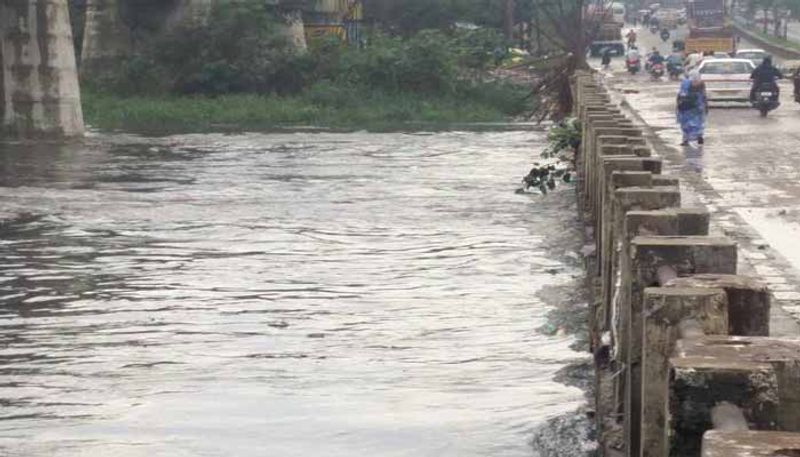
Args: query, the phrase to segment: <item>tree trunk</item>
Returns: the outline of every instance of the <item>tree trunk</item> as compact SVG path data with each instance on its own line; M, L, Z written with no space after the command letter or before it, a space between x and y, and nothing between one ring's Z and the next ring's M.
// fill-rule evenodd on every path
M543 53L542 44L541 26L538 6L534 6L533 18L536 36L536 55L540 55Z
M514 16L515 8L515 0L505 0L505 37L508 42L511 43L513 39L514 25L515 20Z

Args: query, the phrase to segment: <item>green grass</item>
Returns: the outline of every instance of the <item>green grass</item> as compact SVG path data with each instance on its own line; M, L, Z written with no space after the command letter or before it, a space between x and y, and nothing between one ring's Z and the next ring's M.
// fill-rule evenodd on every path
M258 129L307 126L338 128L380 129L401 128L405 124L429 123L434 124L506 121L530 108L523 99L526 89L518 86L491 84L460 91L458 94L433 96L410 93L394 93L338 87L328 84L319 84L301 94L289 96L242 94L213 97L187 96L135 96L125 97L85 88L82 95L84 115L88 125L103 130L168 130L191 131Z

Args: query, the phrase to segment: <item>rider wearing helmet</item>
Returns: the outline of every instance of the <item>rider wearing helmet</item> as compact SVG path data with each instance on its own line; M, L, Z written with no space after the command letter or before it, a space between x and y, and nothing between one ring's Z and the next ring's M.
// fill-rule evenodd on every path
M751 101L755 99L755 93L758 88L763 85L769 85L774 90L776 94L779 94L779 88L776 81L784 77L780 70L772 65L772 57L768 55L763 60L759 66L755 68L751 74L750 78L753 82L751 89L750 98Z
M648 59L651 66L658 64L663 64L665 60L663 56L660 53L657 48L653 47L652 51Z

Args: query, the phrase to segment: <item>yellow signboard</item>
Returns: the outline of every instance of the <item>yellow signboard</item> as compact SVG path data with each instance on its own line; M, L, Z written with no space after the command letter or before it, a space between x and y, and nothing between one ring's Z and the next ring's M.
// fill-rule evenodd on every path
M343 41L346 40L346 29L341 25L313 25L305 24L305 33L307 42L311 42L329 37L335 37Z

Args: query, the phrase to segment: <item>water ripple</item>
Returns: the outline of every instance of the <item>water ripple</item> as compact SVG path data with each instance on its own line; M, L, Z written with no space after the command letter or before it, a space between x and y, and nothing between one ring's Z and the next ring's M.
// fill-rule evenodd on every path
M0 454L12 456L262 456L528 456L531 428L581 402L581 392L554 382L552 374L579 355L570 349L571 338L538 333L551 306L535 294L545 286L570 286L579 271L563 253L578 248L569 190L538 201L512 192L543 136L536 131L418 133L188 135L157 138L114 135L61 146L0 145L0 194L6 211L26 214L3 228L0 247Z

